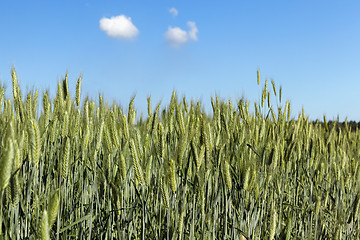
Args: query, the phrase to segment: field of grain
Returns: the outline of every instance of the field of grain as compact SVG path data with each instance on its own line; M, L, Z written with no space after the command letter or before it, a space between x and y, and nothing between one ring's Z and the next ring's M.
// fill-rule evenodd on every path
M185 97L180 99L174 91L170 103L163 109L160 104L153 106L149 97L147 117L139 117L132 98L127 109L107 104L105 97L100 95L97 102L85 98L81 103L81 76L78 80L75 97L70 95L67 76L60 82L54 100L45 92L40 100L38 91L21 93L14 68L12 71L12 95L10 99L6 98L4 85L0 85L0 239L242 239L355 239L359 237L360 175L360 132L346 125L340 128L336 123L328 125L325 116L322 123L309 121L304 111L295 118L291 117L290 102L282 100L281 88L276 87L274 82L261 84L259 71L258 84L263 86L260 102L251 103L243 99L236 102L211 97L212 113L205 112L201 102L188 101Z

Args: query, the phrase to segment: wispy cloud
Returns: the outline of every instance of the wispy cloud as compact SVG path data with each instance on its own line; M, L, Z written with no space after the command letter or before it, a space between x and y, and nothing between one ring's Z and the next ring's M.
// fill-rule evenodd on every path
M169 12L175 17L178 15L178 10L176 8L172 8L168 10L170 11Z
M196 23L191 21L188 21L187 25L188 25L190 29L188 33L189 38L194 41L196 41L199 39L197 38L198 28L196 27Z
M108 35L113 38L130 39L132 39L136 37L139 33L139 31L133 23L131 18L124 15L118 15L120 16L115 16L108 18L103 17L105 18L100 19L100 29L106 33Z
M179 47L189 41L197 41L198 39L197 35L198 31L198 29L195 22L189 21L187 24L190 29L189 29L187 33L186 31L178 27L173 27L169 26L167 32L165 33L165 37L170 46L175 48Z

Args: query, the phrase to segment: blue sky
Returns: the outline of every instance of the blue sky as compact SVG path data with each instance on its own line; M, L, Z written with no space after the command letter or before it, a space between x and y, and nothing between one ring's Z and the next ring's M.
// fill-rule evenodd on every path
M23 91L37 89L42 92L48 88L54 97L58 80L62 79L67 71L73 95L78 75L83 74L82 93L96 100L101 92L110 103L114 101L126 108L132 96L136 94L135 106L146 115L146 97L151 95L154 107L159 100L167 104L174 88L180 97L184 95L189 99L201 100L206 110L211 110L210 97L215 95L235 101L243 96L252 101L259 101L261 90L256 83L256 71L260 69L262 83L266 78L283 87L283 98L291 101L293 117L297 115L303 106L310 119L321 119L324 114L330 119L336 119L338 114L341 119L360 120L360 1L307 0L279 1L252 1L248 0L206 1L138 1L44 0L22 1L13 0L0 2L0 80L7 85L7 93L11 94L11 67L15 66Z

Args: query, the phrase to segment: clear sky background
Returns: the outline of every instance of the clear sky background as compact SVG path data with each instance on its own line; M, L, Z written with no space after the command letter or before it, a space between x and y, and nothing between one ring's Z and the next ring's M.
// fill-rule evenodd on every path
M265 1L250 0L202 1L170 1L158 0L150 1L40 0L0 1L0 80L7 85L7 95L11 95L11 67L15 66L23 92L37 88L41 93L48 88L54 97L58 81L68 72L70 88L73 96L77 78L83 74L82 91L83 97L87 95L97 101L99 92L111 103L115 101L126 109L132 96L136 94L135 107L146 115L146 97L151 95L154 108L158 101L168 104L172 91L176 90L179 96L185 95L188 99L201 100L205 108L211 112L210 96L217 96L235 101L243 96L252 101L259 101L261 90L256 83L256 71L260 69L262 82L273 79L277 86L282 85L283 98L291 101L293 116L297 116L303 106L311 120L322 119L324 113L330 121L338 118L360 121L360 1L319 0Z

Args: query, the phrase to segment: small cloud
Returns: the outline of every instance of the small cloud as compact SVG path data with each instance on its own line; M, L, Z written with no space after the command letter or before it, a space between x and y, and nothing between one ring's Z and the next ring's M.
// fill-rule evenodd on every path
M176 8L172 8L168 10L170 11L169 12L175 17L178 15L178 10Z
M168 27L168 29L166 33L165 32L165 37L170 45L174 47L177 47L184 43L186 43L188 40L187 32L178 27Z
M106 33L108 35L113 38L131 39L135 37L139 34L139 30L136 27L132 22L131 18L124 15L119 15L121 16L114 16L110 18L105 18L100 19L99 24L100 22L100 29Z
M187 32L184 30L178 27L170 27L169 25L167 32L165 33L165 37L170 46L177 48L178 47L187 42L191 40L193 41L197 41L198 39L197 35L198 31L197 26L196 28L196 23L190 21L186 24L189 26L190 30Z
M187 25L188 25L190 29L188 33L190 39L191 39L195 41L199 40L198 39L197 37L198 29L196 26L196 23L191 21L188 21Z

